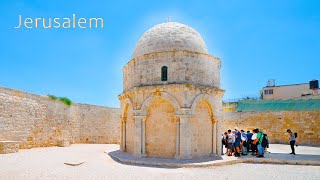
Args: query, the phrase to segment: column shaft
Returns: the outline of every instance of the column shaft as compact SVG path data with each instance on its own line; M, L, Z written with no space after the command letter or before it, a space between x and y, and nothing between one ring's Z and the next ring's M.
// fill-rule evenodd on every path
M134 116L135 128L135 153L134 151L135 156L141 157L142 149L142 127L141 129L142 125L142 117L137 116L139 117Z
M217 132L216 123L217 125L216 121L214 121L213 126L213 144L211 145L213 145L212 149L213 147L213 152L211 153L216 154L217 152Z
M121 121L122 129L122 140L121 145L122 145L121 149L122 151L126 151L126 122L124 117Z
M180 117L180 158L183 159L191 159L192 157L192 150L191 133L192 135L190 124L190 116L182 116L184 117Z
M146 145L145 147L146 143L146 118L145 116L142 120L142 157L146 157Z
M217 133L216 133L218 138L217 138L218 140L216 144L217 144L217 155L221 155L222 151L221 150L222 143L221 138L222 130L221 132L222 126L222 119L219 119L217 123Z
M180 118L177 117L176 120L176 151L175 158L178 159L179 159L180 151Z

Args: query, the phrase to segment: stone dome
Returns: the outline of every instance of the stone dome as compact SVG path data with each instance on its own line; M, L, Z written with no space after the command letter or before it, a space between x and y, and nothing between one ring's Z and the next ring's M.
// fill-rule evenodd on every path
M162 23L155 26L150 29L143 34L136 45L133 53L132 58L136 58L145 54L170 51L176 51L183 50L208 54L208 50L204 41L198 32L194 29L186 25L180 23L174 22L168 22L166 23Z

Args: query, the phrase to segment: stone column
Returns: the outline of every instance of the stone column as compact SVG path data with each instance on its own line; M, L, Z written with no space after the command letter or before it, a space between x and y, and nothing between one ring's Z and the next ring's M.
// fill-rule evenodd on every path
M190 120L191 116L187 115L183 115L185 116L180 116L180 159L192 159L192 142L191 136L192 138L192 132L190 124Z
M222 130L221 132L222 126L222 120L221 118L216 122L217 126L216 124L217 128L216 126L217 132L216 130L217 140L217 144L216 142L217 146L217 151L216 151L219 156L222 154L222 148L221 150L222 143L221 138Z
M146 143L146 117L143 117L142 120L142 157L146 157L146 145L145 147Z
M138 116L134 116L135 128L135 148L134 155L138 157L141 157L142 149L142 118L144 117Z
M120 149L125 152L126 151L126 147L125 149L126 145L126 120L125 122L126 118L122 117L121 118L121 140L120 147L121 145Z
M179 158L180 152L180 119L179 117L175 117L176 125L176 150L175 159L179 159L180 157Z
M217 121L213 121L213 139L212 146L213 144L212 151L213 149L212 154L215 155L217 154L217 128L216 127Z

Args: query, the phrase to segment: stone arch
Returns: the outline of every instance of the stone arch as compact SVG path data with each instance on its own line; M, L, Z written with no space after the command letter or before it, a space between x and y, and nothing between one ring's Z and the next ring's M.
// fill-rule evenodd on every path
M147 113L145 125L146 127L146 157L150 157L173 158L176 153L176 141L177 141L176 137L177 133L175 113L174 106L166 99L161 97L157 97L147 108Z
M124 107L120 109L123 110L122 119L123 126L122 127L122 136L124 136L123 143L125 147L124 148L125 151L130 153L134 153L135 147L135 124L133 114L134 116L133 107L131 101L127 101L128 99L127 97L126 101L123 102L124 106Z
M192 142L192 157L198 157L209 156L212 154L213 142L213 122L214 124L213 117L213 113L208 102L206 100L202 100L197 103L194 114L193 115L190 122L192 129L191 144Z
M214 135L215 131L214 130L214 125L215 121L214 116L214 102L212 98L207 94L199 94L195 99L192 105L191 110L192 116L191 120L192 134L192 155L193 157L197 157L210 156L213 152L214 145L213 147L213 145L215 136Z
M124 117L125 109L126 111L126 107L128 104L130 108L131 106L133 111L133 104L130 98L127 98L121 101L122 108L121 106L120 110L121 108L120 116L123 117Z
M215 116L218 109L217 110L217 106L214 101L212 97L208 94L201 94L197 96L194 100L191 106L191 114L194 114L196 109L197 104L201 101L204 100L207 102L211 109L213 117L214 116Z
M177 100L171 95L165 92L158 92L151 95L146 99L144 101L139 111L141 116L142 114L143 116L147 115L147 111L149 107L156 99L161 98L166 100L173 106L175 114L180 114L180 106Z

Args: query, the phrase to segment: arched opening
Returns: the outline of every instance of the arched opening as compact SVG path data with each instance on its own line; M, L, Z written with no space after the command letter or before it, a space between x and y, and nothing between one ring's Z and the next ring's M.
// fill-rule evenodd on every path
M168 68L165 66L164 65L161 69L161 81L167 81L168 76L167 78L167 72Z
M201 100L196 106L195 110L194 115L191 122L192 132L192 156L195 157L199 157L210 156L212 152L213 136L213 121L212 123L213 115L210 104L207 101Z
M148 108L147 112L146 127L146 155L149 157L158 157L173 158L176 152L176 127L174 115L174 109L173 105L166 100L162 98L157 98L159 99L154 100L152 104Z
M130 153L134 153L135 135L135 125L133 116L133 112L132 107L128 104L126 104L124 114L124 119L126 123L125 124L125 135L124 133L125 139L125 151Z

